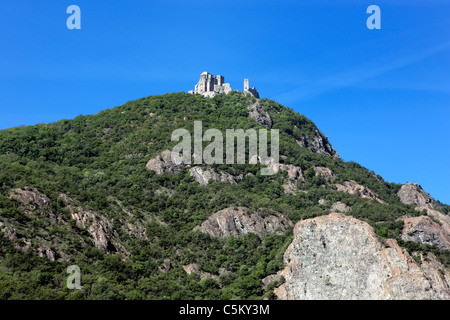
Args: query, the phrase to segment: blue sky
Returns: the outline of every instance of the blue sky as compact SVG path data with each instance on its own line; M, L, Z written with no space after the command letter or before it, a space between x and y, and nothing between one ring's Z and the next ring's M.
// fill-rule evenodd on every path
M0 129L73 118L80 114L92 114L144 96L192 90L202 71L223 75L232 88L242 90L244 76L259 90L261 96L273 99L312 119L329 139L344 160L357 162L383 176L387 181L400 183L417 182L437 200L450 204L449 180L450 138L450 1L400 1L328 0L264 1L229 0L225 1L120 0L5 0L0 2ZM67 7L73 3L81 8L82 30L67 30ZM373 3L381 8L381 30L368 30L366 8Z

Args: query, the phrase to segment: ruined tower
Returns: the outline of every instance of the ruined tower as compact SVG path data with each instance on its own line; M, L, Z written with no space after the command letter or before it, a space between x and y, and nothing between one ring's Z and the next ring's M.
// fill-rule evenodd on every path
M259 94L255 87L254 87L250 89L249 84L249 79L244 79L244 93L248 93L252 95L258 99L259 99Z
M220 75L215 76L207 72L203 72L200 76L199 82L195 85L195 89L188 92L190 94L200 94L206 97L213 97L218 94L224 93L227 94L232 91L231 87L229 83L225 83L225 78ZM249 79L244 79L244 93L252 95L259 99L259 95L257 91L254 87L250 89L249 84Z

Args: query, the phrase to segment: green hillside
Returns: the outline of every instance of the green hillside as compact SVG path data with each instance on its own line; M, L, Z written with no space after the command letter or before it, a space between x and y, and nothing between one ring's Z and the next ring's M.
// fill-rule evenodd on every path
M450 266L450 253L435 246L402 241L400 237L403 227L400 217L422 215L413 206L401 203L397 193L402 185L387 182L373 172L353 162L346 162L327 150L319 154L297 142L316 138L328 144L327 139L309 119L272 100L262 98L261 102L273 121L272 129L280 129L280 162L301 168L305 181L297 183L298 192L287 193L283 186L289 178L284 170L273 176L260 175L260 165L213 165L214 170L243 178L233 184L213 181L202 187L189 173L188 167L184 167L179 174L157 173L145 167L148 161L176 144L170 140L174 129L185 128L192 132L194 121L202 120L204 129L217 128L223 132L227 129L265 128L249 116L248 106L257 100L253 97L234 92L212 98L178 93L146 97L96 114L48 124L0 130L0 299L274 299L273 284L265 288L261 280L283 268L283 252L292 240L292 228L260 237L252 233L236 237L217 238L195 229L216 212L230 207L245 207L263 216L276 211L293 222L330 213L333 203L340 202L352 208L349 214L372 225L380 239L393 238L409 251L432 251L444 265ZM380 201L336 190L336 185L352 180L371 190ZM65 287L66 267L78 264L82 274L82 290L70 290ZM317 167L331 169L334 179L327 179L314 171ZM189 274L183 266L198 264L200 271ZM448 214L449 206L438 203L440 212ZM93 239L92 233L108 235L108 239ZM73 218L78 213L85 214L86 221Z

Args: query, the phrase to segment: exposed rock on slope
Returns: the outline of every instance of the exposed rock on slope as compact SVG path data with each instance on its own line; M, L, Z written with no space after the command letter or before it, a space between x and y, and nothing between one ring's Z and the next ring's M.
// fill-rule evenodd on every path
M398 246L395 240L388 239L385 246L381 245L372 227L360 220L337 213L333 213L326 216L301 221L296 224L294 231L294 240L285 252L284 259L287 265L282 273L286 282L275 290L276 295L282 299L435 299L450 299L450 294L445 276L437 274L433 266L429 266L437 280L429 276L430 270L422 270L408 254Z
M220 237L239 236L249 233L253 233L257 235L261 238L266 234L279 231L284 232L288 227L293 225L292 222L280 214L275 212L263 218L258 212L250 212L248 208L239 207L237 208L227 208L215 213L198 227L196 229L213 237Z
M9 193L9 198L17 200L23 206L27 208L32 210L46 206L50 203L50 199L44 194L39 191L35 188L27 188L23 189L18 188L14 189L11 189Z
M234 176L219 170L215 170L211 168L194 167L189 170L190 175L198 182L203 186L205 186L211 181L215 181L228 183L232 184L242 180L243 176L242 175Z
M284 192L288 194L295 194L299 183L303 183L307 180L305 180L301 167L295 166L291 164L279 164L279 169L283 171L283 170L287 171L288 181L285 183L283 185Z
M450 289L450 270L445 268L437 259L433 253L429 252L425 257L420 253L421 263L421 268L429 279L431 280L435 289L441 296L445 297L447 292L447 296Z
M416 210L423 211L421 210L426 210L428 216L430 216L438 220L441 224L441 226L449 236L450 234L450 216L442 214L442 213L436 210L427 208L428 207L416 207Z
M118 247L123 247L113 239L114 231L112 224L109 220L93 211L85 208L76 204L74 200L62 193L59 197L63 200L72 217L75 221L78 228L86 229L89 233L95 247L106 252L113 252L118 251Z
M322 167L314 167L314 171L316 176L319 176L323 177L325 181L333 181L336 177L332 170L328 169L330 168Z
M214 181L229 183L235 183L243 179L242 173L241 175L234 176L222 171L213 169L214 168L197 166L189 169L189 174L198 182L203 186L207 186L209 182ZM167 173L175 175L181 173L183 167L190 167L190 165L178 165L173 161L170 150L165 150L160 154L149 160L147 164L146 163L146 168L153 171L157 174Z
M409 204L416 204L417 206L426 207L433 209L434 199L427 193L418 185L414 183L407 183L400 188L398 195L402 203Z
M351 181L346 181L342 184L336 184L336 187L335 185L337 191L341 191L352 195L358 194L362 198L368 198L376 201L382 204L386 204L383 200L379 199L377 195L371 190L359 184L353 180L349 180Z
M425 210L428 215L438 220L441 224L441 226L448 235L450 235L450 216L442 214L442 213L436 210L435 200L418 185L414 183L408 183L404 185L399 189L398 195L401 201L406 204L414 204L416 205L415 209L419 211Z
M259 124L266 127L271 128L273 124L273 122L269 114L264 108L259 99L255 102L256 103L250 105L247 107L249 111L249 117L253 119Z
M315 129L315 132L313 136L304 135L299 139L297 139L297 143L301 146L307 148L313 152L319 154L324 155L328 155L336 157L339 157L335 149L334 150L329 142L322 134L318 129Z
M153 158L149 160L145 167L148 169L154 171L158 174L167 173L172 174L176 174L180 173L182 169L182 165L177 165L172 159L170 150L165 150L160 154Z
M334 212L338 212L345 213L351 211L351 207L347 206L345 203L339 202L335 202L331 207L331 211Z
M443 229L439 224L433 221L429 217L423 216L418 217L412 217L403 219L405 225L402 234L402 239L406 241L411 241L433 245L435 245L443 249L450 250L450 237Z
M183 265L182 267L186 273L190 275L191 273L198 274L202 279L205 278L212 278L217 281L219 280L219 277L216 276L204 271L202 271L199 265L195 263L194 263L187 265Z

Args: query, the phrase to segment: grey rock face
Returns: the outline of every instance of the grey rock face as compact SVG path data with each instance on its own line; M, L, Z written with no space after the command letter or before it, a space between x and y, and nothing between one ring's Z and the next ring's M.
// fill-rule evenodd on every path
M293 164L279 164L279 170L286 171L288 176L288 181L282 185L284 192L288 194L295 194L297 191L297 187L299 183L303 183L306 181L305 179L301 168L297 166L291 165Z
M37 249L37 253L39 257L46 257L51 261L55 261L55 253L50 248L46 247L41 247Z
M301 146L307 148L313 152L319 154L324 155L328 155L336 157L339 157L337 151L333 149L331 145L326 138L322 135L317 128L313 136L309 136L305 135L298 140L297 139L297 143Z
M249 113L249 117L253 119L259 124L268 128L272 128L273 122L269 114L264 108L264 107L260 101L261 100L257 100L255 103L248 106Z
M403 185L399 191L398 195L401 201L406 204L415 204L418 206L425 206L429 208L433 209L434 199L427 193L418 185L414 183L408 183Z
M426 244L435 245L441 248L441 249L450 250L450 237L439 224L433 221L427 216L422 216L418 217L412 217L403 219L405 225L401 236L403 240L408 241L412 241Z
M368 198L376 201L382 204L385 204L385 202L378 198L378 196L371 190L359 184L353 180L349 180L351 181L346 181L342 184L336 184L335 188L336 188L337 191L341 191L352 195L358 194L362 198Z
M187 274L197 274L199 275L201 279L206 278L211 278L217 281L219 280L219 277L210 273L201 270L201 269L199 265L195 263L194 263L187 265L183 265L182 267Z
M155 172L158 174L167 173L176 175L182 171L182 167L181 165L177 165L172 159L171 152L170 150L166 150L162 152L162 153L151 159L150 159L146 165L146 168Z
M345 203L339 202L335 202L331 207L331 211L333 212L337 212L346 213L350 211L351 211L351 207L347 206Z
M253 233L262 238L269 233L279 232L283 233L288 227L293 225L291 221L280 214L275 212L263 218L258 212L250 212L248 208L239 207L237 208L227 208L215 213L198 227L195 229L208 234L212 237L219 237L223 238L231 236L239 236L249 233Z
M433 285L434 289L437 291L439 296L445 297L450 291L449 284L450 286L450 273L449 269L447 269L438 261L436 257L433 253L429 252L426 256L420 255L421 263L421 269L430 280Z
M427 275L404 250L399 247L395 240L388 239L385 246L381 245L372 227L362 221L336 213L332 214L298 222L294 229L294 240L285 252L284 258L286 266L282 273L286 282L275 290L276 295L281 299L299 300L304 299L403 299L450 299L448 284L442 275L439 282L431 279Z
M399 191L398 195L401 201L406 204L414 204L416 205L415 209L419 211L426 211L427 215L436 219L441 223L441 226L448 236L450 233L450 216L444 214L436 210L435 205L435 200L418 185L414 183L408 183L403 185Z
M164 273L168 272L171 268L171 260L169 259L165 259L162 266L159 267L159 270L163 273Z
M336 177L332 170L328 169L330 168L322 167L314 167L314 171L316 176L322 176L325 180L326 181L333 181Z
M9 192L9 198L14 199L20 202L24 206L28 207L31 209L41 208L48 205L50 203L50 199L44 194L34 188L30 188L22 189L18 188L16 189L11 189Z
M71 217L75 220L77 227L85 229L89 232L93 243L95 247L106 252L114 252L118 250L113 243L113 236L114 232L112 224L109 220L93 211L82 207L75 204L73 200L65 194L61 194L60 197L66 205L66 208L70 211Z
M210 181L215 181L233 184L239 181L243 178L242 174L237 176L234 176L219 170L215 170L211 168L194 167L189 170L190 175L198 182L203 186L207 186Z
M426 210L428 216L430 216L437 219L441 224L441 226L448 235L450 235L450 216L442 214L442 213L436 210L425 207L427 206L421 207L420 206L415 208L417 210L421 211Z

